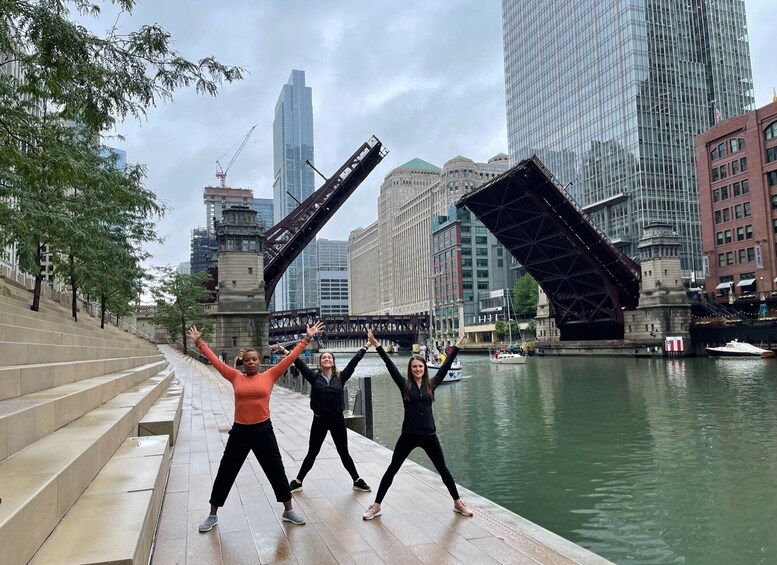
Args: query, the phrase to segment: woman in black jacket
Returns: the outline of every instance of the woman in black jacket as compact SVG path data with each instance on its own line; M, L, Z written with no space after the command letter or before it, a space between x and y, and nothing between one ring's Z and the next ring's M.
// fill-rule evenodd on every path
M310 406L314 414L310 432L309 448L297 476L289 485L291 492L297 492L303 489L303 480L311 469L326 437L328 431L331 435L342 463L351 476L354 490L368 492L372 490L359 475L348 450L346 426L343 413L344 409L344 386L365 354L369 344L358 350L343 371L339 372L335 364L334 353L324 352L319 355L319 370L311 370L300 358L296 359L294 365L311 385ZM289 352L281 345L275 345L275 349L285 355Z
M426 452L442 479L454 501L454 511L468 517L474 513L460 497L454 480L445 463L444 456L437 436L432 410L434 391L444 379L466 336L461 336L434 377L430 379L425 359L419 355L412 355L408 364L407 378L403 377L370 330L368 336L369 343L374 346L386 365L390 375L400 389L404 405L404 419L401 434L396 444L390 465L381 480L375 501L371 504L363 515L363 519L370 520L382 514L381 503L401 466L414 448L420 447Z

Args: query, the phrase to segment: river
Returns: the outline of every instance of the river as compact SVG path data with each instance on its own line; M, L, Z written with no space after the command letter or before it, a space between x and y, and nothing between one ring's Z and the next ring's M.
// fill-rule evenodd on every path
M434 410L438 433L454 480L518 514L617 563L777 563L777 359L716 360L707 358L672 360L605 357L532 357L521 367L491 366L486 356L462 355L464 379L437 388ZM358 367L356 376L373 376L374 440L392 449L401 429L402 409L400 394L377 355L369 354ZM423 452L416 450L410 458L432 469ZM393 356L404 375L408 356Z

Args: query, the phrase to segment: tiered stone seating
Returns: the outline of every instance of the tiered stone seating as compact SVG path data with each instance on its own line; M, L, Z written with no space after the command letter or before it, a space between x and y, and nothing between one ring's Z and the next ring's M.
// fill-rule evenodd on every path
M180 406L180 387L167 391L175 376L155 345L114 327L99 328L99 320L81 313L77 323L72 320L69 309L47 300L42 301L40 313L30 311L31 294L0 279L0 291L4 285L11 291L0 293L0 564L27 564L32 558L41 563L147 562L169 469L171 437L136 438L139 423L161 396L166 399L156 411L171 413L170 403ZM111 541L116 534L111 552L83 541L68 548L74 539ZM172 423L163 428L169 432L178 420L173 409Z

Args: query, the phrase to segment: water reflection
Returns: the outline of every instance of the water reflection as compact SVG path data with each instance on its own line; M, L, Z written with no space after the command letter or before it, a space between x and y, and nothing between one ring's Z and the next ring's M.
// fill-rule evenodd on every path
M459 383L438 387L434 409L438 433L455 480L517 513L616 562L764 563L777 561L777 364L774 360L566 358L530 358L526 365L508 368L492 366L484 357L464 356L465 376ZM376 441L392 448L402 427L401 395L378 358L366 358L359 366L358 374L372 374ZM415 451L412 459L433 468L421 451Z

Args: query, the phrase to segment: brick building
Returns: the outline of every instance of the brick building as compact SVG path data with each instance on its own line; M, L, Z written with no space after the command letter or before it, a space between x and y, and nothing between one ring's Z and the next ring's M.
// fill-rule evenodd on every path
M720 301L732 301L740 299L763 299L777 290L777 98L775 101L752 112L720 122L696 138L695 146L700 204L703 265L706 293Z

